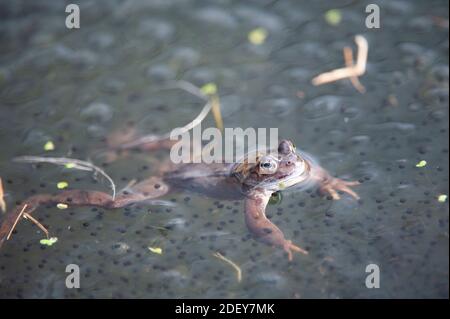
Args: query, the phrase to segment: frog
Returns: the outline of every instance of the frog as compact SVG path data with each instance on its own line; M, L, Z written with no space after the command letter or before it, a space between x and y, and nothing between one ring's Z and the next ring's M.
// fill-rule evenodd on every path
M236 200L243 201L244 220L248 230L254 239L281 250L286 254L289 261L293 260L294 253L308 255L309 251L286 238L282 230L267 217L266 209L272 197L288 189L301 190L316 187L319 192L337 200L345 193L359 201L359 196L351 187L358 185L359 181L348 181L334 177L326 170L310 155L297 149L292 141L283 138L274 150L259 151L251 162L248 155L231 163L182 163L178 164L168 161L161 165L157 173L123 189L114 197L104 191L73 189L61 191L56 194L36 194L24 200L12 210L3 216L0 228L0 248L9 237L23 214L30 216L42 205L92 206L107 209L116 209L140 203L150 202L172 193L187 191L222 200ZM138 139L133 142L121 142L113 147L115 151L125 152L134 149L142 151L169 150L176 142L168 139L142 142Z

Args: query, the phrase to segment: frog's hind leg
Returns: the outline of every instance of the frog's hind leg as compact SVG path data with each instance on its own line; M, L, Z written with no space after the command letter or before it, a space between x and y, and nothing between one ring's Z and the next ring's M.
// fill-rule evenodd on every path
M165 195L169 192L169 187L161 178L157 177L151 177L131 186L126 188L121 191L114 201L111 207L118 208L123 207L131 204L153 200L161 197Z
M139 136L135 128L133 127L126 127L110 134L107 140L108 147L112 150L121 151L132 150L151 151L169 149L178 141L172 140L166 136L153 135L153 134L143 136Z
M90 190L69 190L56 194L40 194L32 196L24 201L13 210L4 215L0 227L0 247L10 236L19 221L25 216L30 216L39 206L46 205L53 205L64 204L68 206L94 206L109 209L125 207L132 204L141 203L161 197L169 192L169 187L163 182L161 178L155 177L151 177L121 192L113 199L111 195L103 192Z

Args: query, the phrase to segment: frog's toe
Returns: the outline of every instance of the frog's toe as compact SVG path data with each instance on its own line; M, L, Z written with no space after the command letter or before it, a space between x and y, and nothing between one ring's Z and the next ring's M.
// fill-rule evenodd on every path
M350 188L350 186L355 186L361 184L357 181L351 181L337 180L337 182L335 188L340 191L348 194L357 200L361 199L360 198L357 193Z
M345 181L340 179L334 178L336 179L331 180L321 187L321 191L324 193L328 193L334 200L338 200L340 199L340 195L338 193L339 191L348 194L357 200L361 199L360 198L357 193L350 188L351 186L355 186L361 184L357 181Z
M308 255L308 251L307 251L300 247L292 243L292 241L288 240L286 240L283 249L284 247L285 252L287 252L289 261L292 261L293 257L293 255L292 251L293 251L304 254L304 255Z
M338 200L340 199L340 195L338 193L335 189L330 187L327 191L328 191L328 192L332 197L334 200Z
M357 193L347 186L343 186L339 189L342 191L350 195L357 200L361 199L360 198Z

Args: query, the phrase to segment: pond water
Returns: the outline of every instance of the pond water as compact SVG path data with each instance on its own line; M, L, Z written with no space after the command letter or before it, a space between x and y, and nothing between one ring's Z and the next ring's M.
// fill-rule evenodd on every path
M201 86L212 81L218 85L225 127L278 127L280 136L291 139L302 149L314 155L336 177L359 180L360 203L344 195L340 201L327 200L313 192L287 193L280 204L268 206L268 216L295 242L311 251L308 256L298 255L289 263L283 252L247 238L242 202L219 201L191 193L170 194L163 198L175 202L175 207L139 206L108 211L103 209L40 207L35 215L59 240L51 248L40 245L43 233L29 221L21 221L12 237L0 250L0 298L411 298L449 298L449 201L439 202L437 196L448 194L449 78L448 1L231 1L158 0L146 1L78 1L81 11L81 29L66 29L64 2L42 1L4 1L0 3L0 167L8 208L36 192L57 192L57 182L66 180L71 188L109 190L107 182L94 180L89 173L45 165L35 166L10 162L17 155L69 156L102 164L95 151L105 146L104 139L111 132L132 121L143 134L164 133L191 120L200 111L203 102L181 91L163 91L160 86L167 80L185 80ZM316 87L310 81L316 74L343 66L342 47L353 46L356 33L365 36L369 43L367 73L359 79L368 91L361 95L347 80ZM154 173L164 153L139 153L102 166L121 188L134 179L142 179ZM381 7L381 29L367 29L364 24L366 4L375 2ZM368 289L365 285L367 264L378 264L381 273L379 289ZM80 265L81 289L66 289L67 264ZM255 28L264 28L269 36L262 45L250 44L246 35ZM242 281L238 283L233 268L212 255L218 250L242 268ZM323 17L329 9L339 9L343 20L333 27ZM52 140L56 149L44 152L43 145ZM162 254L149 252L148 246L162 248ZM214 126L210 115L203 125ZM425 167L415 167L422 159L428 163Z

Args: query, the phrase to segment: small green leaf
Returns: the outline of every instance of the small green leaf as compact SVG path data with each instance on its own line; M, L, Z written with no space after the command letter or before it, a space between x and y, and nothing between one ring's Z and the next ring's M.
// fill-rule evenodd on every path
M424 160L422 160L416 164L416 167L421 168L421 167L425 167L427 164L428 163Z
M214 83L208 83L204 85L203 85L200 90L205 95L212 95L217 94L217 85Z
M69 163L65 164L65 167L69 169L76 167L75 166L75 164L73 163Z
M264 43L267 37L268 33L264 28L256 28L249 32L248 37L249 42L255 45L260 45Z
M446 202L446 201L448 197L446 194L442 194L438 196L438 201L442 203Z
M44 150L47 151L51 151L55 149L55 146L53 142L51 141L47 141L44 146Z
M158 254L162 254L162 248L158 247L148 247L149 250L153 253Z
M67 188L69 184L65 181L62 181L57 183L57 188L59 189L63 189Z
M40 244L48 246L52 246L54 244L58 241L58 238L56 237L52 237L48 239L42 239L40 240Z
M63 209L67 209L68 207L68 205L63 203L59 203L55 206L57 206L57 208L63 210Z
M326 12L324 16L326 21L329 25L335 26L339 24L340 23L342 19L342 15L340 10L336 9L331 9Z

